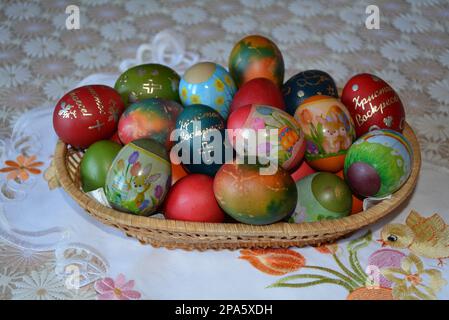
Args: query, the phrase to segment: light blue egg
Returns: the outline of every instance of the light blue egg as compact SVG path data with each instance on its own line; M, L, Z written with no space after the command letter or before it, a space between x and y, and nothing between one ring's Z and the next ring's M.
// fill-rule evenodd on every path
M234 95L237 89L233 79L227 71L221 66L215 63L209 62L201 62L190 67L185 73L180 82L179 90L180 94L180 98L184 106L188 106L194 104L201 104L209 106L218 112L226 120L228 116L231 103Z

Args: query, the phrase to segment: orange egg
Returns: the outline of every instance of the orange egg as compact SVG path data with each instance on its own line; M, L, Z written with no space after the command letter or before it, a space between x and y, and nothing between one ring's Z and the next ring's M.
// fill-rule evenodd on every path
M175 164L171 163L172 177L172 185L177 181L182 178L188 174L184 169L181 164Z
M356 214L363 211L363 200L353 194L352 195L352 207L350 215L351 214ZM341 171L337 172L336 175L343 179L344 179L344 174L342 169Z

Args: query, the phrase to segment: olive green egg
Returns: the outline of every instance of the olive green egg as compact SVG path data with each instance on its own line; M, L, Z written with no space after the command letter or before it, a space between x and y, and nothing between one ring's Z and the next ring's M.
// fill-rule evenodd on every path
M126 106L138 101L149 98L161 98L180 102L178 89L179 87L180 76L172 69L166 66L158 64L142 64L131 68L122 73L117 80L114 87L119 93Z
M83 191L88 192L105 186L105 184L107 173L114 159L121 149L121 147L118 143L108 140L100 140L89 147L86 151L81 161L80 168L80 173Z

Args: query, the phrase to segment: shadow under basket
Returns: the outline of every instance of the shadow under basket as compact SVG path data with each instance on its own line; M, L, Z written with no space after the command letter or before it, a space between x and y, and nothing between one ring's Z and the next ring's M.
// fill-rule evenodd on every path
M419 145L415 133L407 123L403 132L413 148L413 159L411 175L402 188L393 194L391 199L385 200L365 211L339 219L297 224L283 222L262 226L258 226L236 223L206 223L169 220L134 215L120 212L102 205L85 194L80 187L79 165L84 152L72 148L61 141L57 143L55 152L54 163L57 179L64 190L83 208L91 215L105 224L118 228L128 235L137 239L143 244L150 244L155 247L178 248L187 250L228 249L233 250L243 248L277 248L295 246L318 245L333 241L373 223L390 213L408 198L416 185L421 165L421 158Z

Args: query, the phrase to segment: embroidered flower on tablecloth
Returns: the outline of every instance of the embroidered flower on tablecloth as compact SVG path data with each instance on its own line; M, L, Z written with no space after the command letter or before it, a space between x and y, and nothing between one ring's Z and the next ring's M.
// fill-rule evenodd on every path
M47 97L51 99L56 100L60 99L63 95L76 86L78 80L74 78L68 77L57 77L57 78L49 80L46 83L43 87L43 90Z
M0 68L0 87L4 87L8 88L11 87L15 87L24 83L31 79L31 75L30 71L27 67L20 65L7 65Z
M154 0L128 0L125 4L125 8L128 12L134 16L141 16L150 14L159 11L161 8L160 4Z
M289 249L245 249L240 251L241 255L239 258L249 261L254 267L263 272L270 275L283 275L300 269L305 266L306 260L300 253Z
M177 22L181 24L190 25L198 24L199 23L205 21L207 17L206 12L202 9L198 7L194 7L193 6L189 7L184 7L178 8L172 11L172 18Z
M324 38L324 43L332 50L338 53L353 52L360 49L362 45L362 42L360 38L354 34L344 33L333 33L327 34Z
M16 246L3 244L5 245L0 245L0 259L2 266L14 269L14 270L24 272L39 268L47 264L51 264L54 260L54 254L51 252L36 251L29 249L21 248Z
M232 49L233 45L232 43L227 41L217 40L218 41L213 41L209 42L202 47L201 50L202 55L206 58L217 62L222 62L227 61L229 53Z
M400 40L402 41L391 41L386 43L381 47L380 51L383 56L391 61L396 62L401 62L410 61L414 59L418 56L420 52L418 48L409 42Z
M123 274L119 274L115 280L111 278L107 277L101 280L95 281L94 287L98 294L97 297L98 300L136 300L141 298L141 293L133 289L135 284L134 280L125 281L127 280Z
M23 155L18 155L15 161L11 160L7 160L3 163L7 166L0 169L0 173L8 173L6 178L9 180L15 180L21 182L27 181L31 174L37 175L41 173L41 170L37 168L43 165L43 162L39 161L35 161L37 157L35 156L27 157Z
M76 65L83 68L92 69L104 67L108 65L112 62L112 56L109 50L100 48L87 48L74 53L74 61Z
M251 8L265 8L270 6L274 4L275 1L273 0L240 0L240 1L243 5L248 7Z
M274 38L281 42L288 43L300 43L308 38L310 32L302 26L298 24L288 23L289 24L284 24L277 26L272 30L272 34Z
M231 33L248 33L252 31L257 27L257 23L251 16L245 15L235 15L228 17L223 20L221 26L227 31Z
M424 114L422 117L413 118L413 124L420 134L424 135L427 139L434 139L438 141L443 141L449 138L449 117L436 114Z
M421 260L415 254L411 254L402 260L400 268L393 267L382 269L381 272L383 276L393 283L392 293L394 298L401 299L436 299L436 295L448 282L444 279L443 279L441 271L434 269L424 269L424 266Z
M117 22L113 22L103 25L100 30L102 36L106 39L113 41L121 41L126 40L133 37L133 34L137 32L135 28L132 24L125 22L119 21Z
M433 98L439 102L447 105L449 100L449 81L445 79L440 81L433 83L428 86L428 92L431 96Z
M23 20L28 20L29 18L39 16L41 13L41 9L38 4L34 3L24 2L16 2L18 3L14 3L7 6L4 11L7 16L12 19Z
M299 0L301 1L294 1L288 5L288 9L294 14L301 17L308 17L316 15L323 12L324 10L323 6L317 1Z
M107 4L98 6L94 8L87 10L87 13L91 19L96 20L103 22L120 21L127 15L127 13L122 7L114 5L110 3Z
M33 38L24 43L23 47L24 51L29 57L34 58L44 58L55 54L60 51L62 47L60 43L57 39L48 37L36 37L38 38Z
M333 243L333 244L324 245L320 246L315 246L314 249L319 252L323 254L336 254L339 248L337 243Z
M54 273L48 270L44 269L40 272L32 271L30 275L24 275L21 281L15 283L16 288L12 292L12 298L15 300L62 300L67 298L67 291L66 291L64 279L59 277Z
M428 30L432 26L432 22L426 18L420 15L414 14L403 14L393 19L393 25L399 30L403 32L412 33L423 32Z
M9 29L5 26L0 26L0 44L5 44L9 42L10 41L11 33Z

